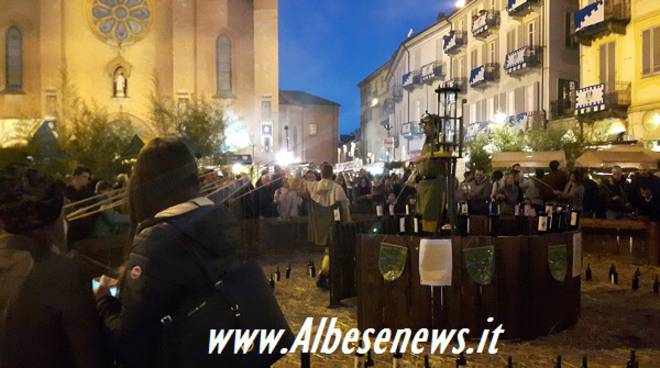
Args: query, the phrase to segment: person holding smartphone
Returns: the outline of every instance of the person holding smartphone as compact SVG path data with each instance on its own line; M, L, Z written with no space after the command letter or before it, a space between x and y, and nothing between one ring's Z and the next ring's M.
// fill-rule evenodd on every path
M11 166L0 170L0 227L3 231L0 235L0 326L0 367L25 368L73 367L90 368L109 366L104 355L100 320L96 312L89 282L76 261L58 253L58 247L66 241L66 224L63 212L64 199L63 186L50 177L40 174L36 170L21 166Z

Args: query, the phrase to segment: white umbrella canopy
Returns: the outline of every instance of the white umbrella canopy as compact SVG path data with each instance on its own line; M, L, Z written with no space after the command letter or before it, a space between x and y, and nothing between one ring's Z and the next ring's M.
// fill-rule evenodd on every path
M590 150L582 154L576 161L576 167L595 168L610 168L614 166L619 166L623 168L640 169L649 169L654 170L658 168L658 162L660 159L660 154L649 150L639 145L631 145L627 146L610 146L600 149L594 150Z
M507 168L512 166L515 164L519 164L524 168L546 168L551 161L555 160L559 162L561 166L566 166L566 157L564 151L548 151L544 152L497 152L493 154L491 163L493 168Z

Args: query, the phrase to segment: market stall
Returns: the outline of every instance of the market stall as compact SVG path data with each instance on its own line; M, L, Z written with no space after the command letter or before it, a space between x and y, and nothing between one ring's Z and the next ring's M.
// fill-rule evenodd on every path
M545 152L497 152L492 155L492 168L510 168L515 164L519 164L524 168L547 168L550 162L554 160L558 161L562 167L566 167L566 156L564 151L549 151Z
M651 151L639 145L609 145L600 148L587 151L577 158L575 164L576 167L590 168L610 168L614 166L619 166L623 168L657 170L660 159L660 153Z

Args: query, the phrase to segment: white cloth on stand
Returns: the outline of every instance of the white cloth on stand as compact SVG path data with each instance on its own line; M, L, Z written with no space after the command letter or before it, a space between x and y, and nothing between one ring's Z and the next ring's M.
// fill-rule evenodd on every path
M423 239L420 241L419 256L419 264L420 284L426 286L451 286L452 280L452 243L451 239Z

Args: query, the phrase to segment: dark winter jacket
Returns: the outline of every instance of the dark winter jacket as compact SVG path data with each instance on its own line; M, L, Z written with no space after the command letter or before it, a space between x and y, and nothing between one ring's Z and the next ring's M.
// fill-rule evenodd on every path
M208 281L190 254L185 250L183 246L195 246L208 262L209 266L221 272L230 268L236 260L236 249L239 241L237 224L231 212L223 206L216 206L207 198L198 198L170 208L158 214L154 218L140 225L131 251L125 264L125 273L120 283L120 300L105 295L97 298L97 308L118 344L119 360L127 367L169 367L163 345L160 320L167 315L174 314L179 303L188 295L203 292L208 286ZM194 237L197 241L188 241L181 236L181 232Z
M69 367L92 368L105 366L109 360L104 358L102 352L101 323L94 305L90 280L85 278L78 264L73 260L49 250L40 249L30 238L17 235L3 234L0 238L0 367L15 368L30 368Z

